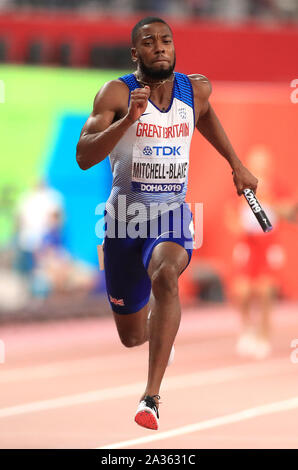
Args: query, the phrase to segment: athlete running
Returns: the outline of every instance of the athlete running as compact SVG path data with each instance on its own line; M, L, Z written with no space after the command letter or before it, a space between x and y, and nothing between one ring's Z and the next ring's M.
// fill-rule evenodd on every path
M141 397L134 420L140 425L152 429L158 429L159 413L160 387L169 359L173 357L173 344L179 327L181 314L178 290L178 278L190 262L193 236L191 211L185 201L187 182L190 143L195 126L229 163L238 195L247 187L256 192L257 180L243 165L237 156L208 100L211 93L211 84L205 76L197 74L187 75L175 72L175 52L172 31L168 24L160 18L146 17L136 24L132 31L132 59L136 66L136 72L106 83L96 95L92 112L83 127L77 147L77 161L80 167L85 170L102 161L109 155L113 176L112 190L106 205L105 219L107 228L104 240L104 259L107 293L121 341L127 347L133 347L149 341L149 367L146 389ZM152 298L151 309L149 305L150 294Z

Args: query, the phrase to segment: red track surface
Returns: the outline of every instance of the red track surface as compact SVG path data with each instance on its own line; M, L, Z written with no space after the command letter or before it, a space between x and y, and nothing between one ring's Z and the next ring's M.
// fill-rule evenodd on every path
M134 415L140 397L143 392L147 373L147 345L127 350L120 342L112 319L89 319L4 327L0 334L6 348L5 364L0 364L0 448L95 448L99 447L134 448L199 448L297 448L298 396L298 364L291 362L291 341L298 337L297 305L280 305L274 310L273 353L268 359L258 360L236 357L235 343L240 327L238 316L230 307L213 307L184 311L180 328L175 342L176 352L174 363L167 369L161 390L160 427L158 431L152 431L139 427L134 421Z

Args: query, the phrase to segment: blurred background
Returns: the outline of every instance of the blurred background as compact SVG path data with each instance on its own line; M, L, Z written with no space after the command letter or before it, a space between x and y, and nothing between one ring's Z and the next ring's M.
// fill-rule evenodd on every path
M133 352L125 350L118 339L106 295L103 271L99 270L97 248L102 242L95 229L104 216L98 205L108 200L112 179L109 158L85 172L76 165L75 152L81 129L92 109L94 96L103 84L133 70L130 58L130 32L136 21L147 15L161 16L173 28L177 59L176 70L187 74L200 72L211 80L214 89L210 100L241 160L259 179L258 196L274 227L272 232L264 234L244 200L237 196L228 163L195 131L192 145L187 200L195 212L195 203L203 203L203 245L193 252L192 262L180 279L180 292L183 314L181 329L177 337L178 351L174 373L229 366L276 355L271 368L242 370L238 384L226 388L226 400L212 389L207 392L204 407L195 411L201 416L221 415L225 409L273 400L293 394L294 375L290 376L290 342L297 334L298 284L298 210L298 145L297 134L298 112L298 0L0 0L0 337L6 346L6 364L1 365L1 404L6 407L92 388L114 387L145 377L144 361L147 356L147 344ZM93 409L85 406L71 409L71 416L61 408L58 415L31 415L26 407L3 428L0 446L17 447L91 447L133 436L137 433L132 423L128 434L122 434L116 417L123 413L123 407L113 416L104 414L108 407L101 410L104 433L98 434ZM283 446L296 446L291 434L296 428L297 418L290 431L288 419L264 429L261 438L253 427L250 441L239 440L240 433L226 433L229 442L214 440L173 443L174 447L261 446L274 430L278 433L268 445L280 445L278 430L283 429ZM191 387L184 397L182 405L201 401L187 394L196 391L191 380ZM285 380L277 380L286 369L288 373L288 394L284 393ZM137 385L131 395L133 408L141 391ZM193 407L182 413L189 423L193 420ZM5 408L0 417L18 414L13 408ZM270 370L280 376L266 381L265 376ZM80 422L80 430L70 424L72 418ZM255 375L256 382L245 383L245 378ZM21 384L22 398L18 395L17 381ZM178 417L178 413L167 416L169 420Z

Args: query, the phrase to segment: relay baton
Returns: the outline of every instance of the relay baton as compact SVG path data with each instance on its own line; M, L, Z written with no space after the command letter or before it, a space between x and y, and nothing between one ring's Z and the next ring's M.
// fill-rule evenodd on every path
M251 209L262 228L263 232L268 232L272 230L272 226L266 214L262 208L255 195L253 191L252 190L247 188L248 189L244 189L243 194Z

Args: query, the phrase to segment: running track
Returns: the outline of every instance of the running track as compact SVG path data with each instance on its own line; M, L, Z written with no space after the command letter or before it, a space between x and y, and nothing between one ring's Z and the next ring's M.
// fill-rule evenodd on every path
M127 350L119 341L113 321L109 318L85 319L2 327L0 337L5 342L6 352L5 363L0 365L0 448L150 448L178 449L251 448L298 448L297 426L298 418L298 363L291 362L291 341L298 337L298 306L284 304L274 310L273 353L268 359L258 360L236 357L234 350L236 337L240 327L238 316L231 308L214 306L183 311L181 326L176 339L176 354L174 363L167 369L161 392L160 419L160 431L146 430L135 424L133 418L139 398L143 391L146 377L147 345Z

